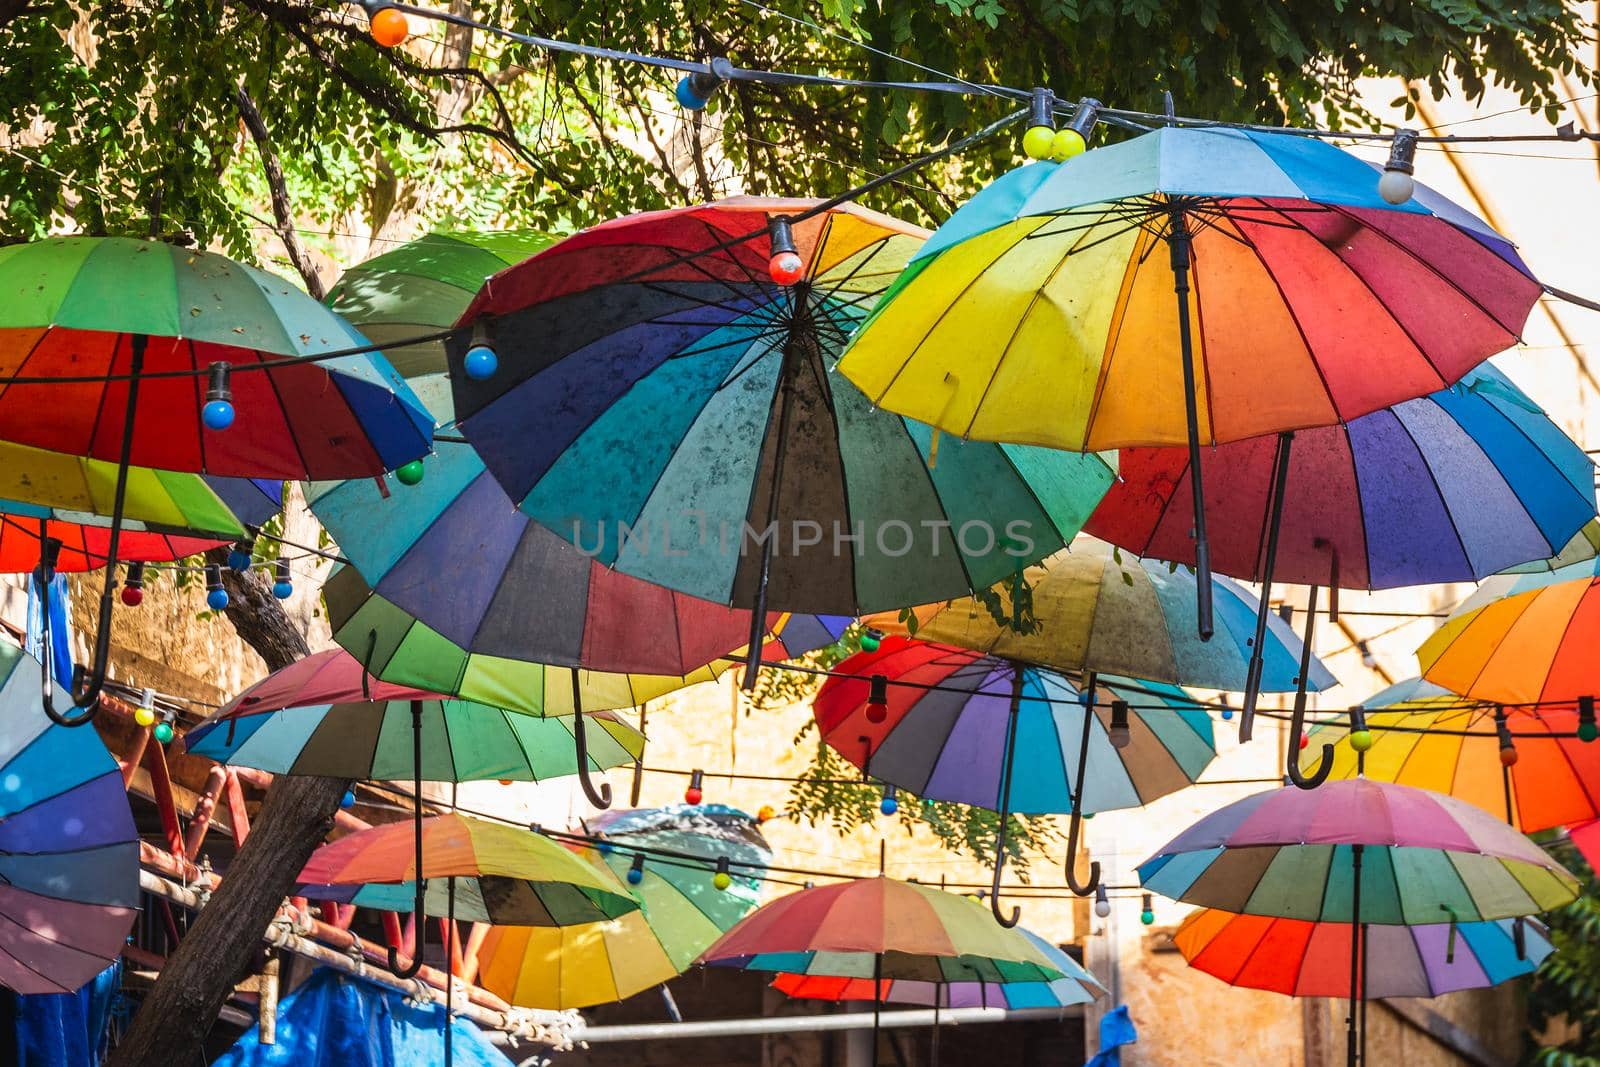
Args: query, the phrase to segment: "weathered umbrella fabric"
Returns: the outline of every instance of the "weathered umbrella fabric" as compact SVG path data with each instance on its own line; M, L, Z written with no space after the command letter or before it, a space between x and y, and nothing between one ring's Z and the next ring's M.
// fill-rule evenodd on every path
M0 984L22 994L73 993L118 958L140 908L138 836L118 766L94 730L54 726L40 707L40 663L14 645L0 642ZM55 699L66 707L69 699L57 687Z
M1339 998L1349 996L1352 927L1346 922L1324 923L1249 915L1204 909L1188 915L1171 939L1191 966L1232 985L1298 996ZM1445 923L1411 926L1377 925L1366 928L1366 965L1362 990L1366 998L1433 997L1456 991L1488 987L1532 973L1553 950L1544 926L1532 919L1503 919L1491 922Z
M546 248L558 238L532 229L487 232L443 231L426 234L345 270L327 297L327 305L379 345L396 344L386 352L397 370L407 378L446 370L444 346L439 339L416 344L413 339L450 329L486 280L494 274Z
M1216 581L1217 633L1209 642L1198 639L1193 630L1197 582L1188 569L1119 552L1103 542L1082 536L1066 551L1022 572L1028 603L1026 609L1015 600L1014 583L1000 583L991 593L1001 599L1003 622L981 600L971 597L915 608L917 637L1065 671L1101 673L1195 687L1242 691L1259 604L1242 586L1222 577ZM1295 690L1302 644L1287 624L1273 614L1268 621L1262 691L1285 692ZM907 632L907 621L891 612L870 616L866 623L888 632ZM1335 679L1313 656L1308 688L1313 691L1331 687Z
M462 371L468 336L448 342L457 413L463 432L522 510L614 569L720 603L752 606L765 587L769 609L852 615L967 594L1061 547L1077 531L1110 482L1111 470L1099 457L935 438L928 427L879 411L830 368L845 342L926 236L920 228L846 204L791 224L803 275L795 286L777 286L767 273L773 223L819 207L820 200L740 198L700 206L635 215L594 226L490 279L461 320L498 348L499 372L475 382Z
M1508 567L1555 557L1595 515L1594 464L1584 452L1494 366L1484 363L1446 389L1335 426L1298 431L1292 441L1273 576L1278 582L1374 589L1476 580ZM1194 562L1192 490L1186 449L1128 448L1119 453L1119 478L1088 523L1085 531L1142 555L1188 563ZM1274 435L1221 445L1205 455L1206 512L1213 524L1211 564L1217 571L1247 581L1263 580L1278 442Z
M1178 901L1238 913L1326 922L1352 923L1353 845L1362 845L1360 923L1420 925L1510 918L1550 910L1576 898L1578 880L1516 829L1461 800L1410 787L1360 778L1328 782L1311 791L1290 786L1245 797L1197 821L1137 868L1143 886Z
M111 533L110 520L100 516L14 501L0 500L0 573L29 574L41 563L41 533L62 543L55 570L60 573L98 570L106 565ZM209 534L182 528L168 528L137 521L123 521L117 554L121 562L169 562L187 557L233 541L237 535L215 531Z
M609 871L596 868L547 838L520 828L451 813L423 819L424 856L421 876L427 884L427 914L446 915L448 908L448 881L455 880L455 916L462 920L521 925L558 926L603 921L637 910L640 904ZM406 910L412 900L412 885L394 884L388 905L372 897L356 898L331 888L368 886L375 883L413 883L418 874L413 851L413 824L408 820L357 831L317 850L300 873L301 893L318 899L359 899L370 906Z
M1471 699L1510 704L1536 705L1573 703L1600 694L1600 660L1593 654L1600 631L1600 581L1590 565L1580 563L1567 570L1584 576L1555 582L1503 597L1451 617L1421 645L1417 653L1424 679Z
M801 890L767 903L737 924L699 958L702 965L873 980L1019 982L1049 982L1064 977L1064 972L1020 931L1003 928L974 900L933 887L879 876Z
M1453 694L1427 682L1410 679L1362 702L1373 745L1362 755L1353 750L1345 722L1314 726L1302 763L1315 763L1321 741L1334 741L1333 778L1350 778L1362 773L1375 780L1395 782L1457 797L1529 833L1600 817L1600 745L1574 736L1582 722L1575 704L1500 708ZM1517 757L1509 769L1502 762L1501 717Z
M1016 671L1022 672L1010 766L1009 811L1024 814L1065 813L1072 808L1085 711L1081 689L1060 673L949 646L888 636L876 652L859 652L836 665L814 700L812 710L824 740L854 765L919 797L1000 809L1008 761L1006 746ZM1216 756L1209 713L1174 686L1100 678L1084 776L1082 811L1087 813L1140 806L1193 783ZM1108 738L1112 701L1128 701L1129 745L1118 750ZM873 674L888 679L886 718L874 724L866 714Z
M1314 138L1250 130L1168 127L1085 153L1064 163L1033 163L1005 175L965 203L919 250L839 365L870 401L960 436L1080 449L1184 444L1187 434L1179 325L1170 252L1176 213L1184 219L1200 443L1223 442L1349 420L1448 386L1485 358L1514 344L1541 289L1507 240L1464 209L1421 185L1408 203L1394 206L1379 198L1373 165Z
M424 781L453 782L488 780L539 781L578 773L572 717L541 717L372 680L363 690L360 665L343 650L334 649L310 656L268 677L183 735L185 751L224 763L280 773L374 780L409 780L414 771L412 701L422 701L422 776ZM634 762L643 753L644 735L609 712L588 712L588 768L598 771Z
M706 948L757 905L762 883L754 875L771 862L772 852L749 815L723 805L675 806L669 808L607 811L584 821L589 834L605 838L599 847L576 846L577 853L590 863L607 867L620 880L640 861L638 884L629 884L641 909L606 922L561 928L504 926L491 927L478 952L481 985L517 1006L551 1009L583 1007L620 1000L668 980L685 971ZM720 891L713 883L718 859L729 859L731 883Z
M1015 1009L1050 1007L1066 1007L1090 1003L1106 994L1098 979L1064 951L1030 930L1023 928L1017 930L1060 970L1064 977L1048 982L993 983L966 981L947 983L900 980L882 982L881 996L875 997L872 979L787 974L779 974L771 985L791 997L831 1001L869 1001L950 1008L985 1007Z
M434 421L382 354L364 352L253 370L255 365L367 346L367 339L289 282L214 253L125 237L56 237L0 248L0 372L0 439L47 449L161 469L247 477L303 479L376 475L427 454ZM209 430L200 422L207 368L221 361L231 365L236 422L226 430ZM122 456L128 385L137 337L147 339L139 375L138 408L128 456ZM161 377L176 370L201 373ZM108 380L55 382L88 377Z

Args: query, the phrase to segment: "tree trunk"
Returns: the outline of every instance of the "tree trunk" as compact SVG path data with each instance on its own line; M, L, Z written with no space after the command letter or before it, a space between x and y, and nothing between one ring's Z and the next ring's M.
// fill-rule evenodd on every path
M348 783L340 779L283 776L272 786L247 838L225 872L221 885L165 964L121 1044L110 1054L109 1067L147 1067L152 1064L194 1063L202 1058L202 1044L237 979L245 973L282 901L292 890L297 873L328 831ZM224 567L223 576L230 600L226 613L241 637L259 653L271 669L279 669L309 653L305 640L256 573L237 574ZM227 550L217 549L209 555L212 562L224 562Z

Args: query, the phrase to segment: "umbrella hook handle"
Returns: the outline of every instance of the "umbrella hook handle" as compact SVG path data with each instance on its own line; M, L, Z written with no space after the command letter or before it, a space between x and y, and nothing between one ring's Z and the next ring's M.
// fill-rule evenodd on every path
M52 667L54 659L52 632L50 621L50 590L55 574L55 566L61 547L60 540L46 536L47 522L41 519L41 561L32 576L40 607L40 620L42 703L47 716L59 726L70 727L82 726L94 718L98 704L88 707L83 714L73 717L63 715L54 708L53 696L54 682Z
M415 945L411 961L406 967L401 967L398 947L391 945L387 947L387 966L396 978L403 980L411 979L419 973L422 966L423 952L426 935L426 920L424 916L426 885L424 879L418 878L414 906Z
M1082 696L1084 716L1076 785L1073 789L1065 866L1065 876L1068 886L1076 896L1085 897L1093 895L1099 887L1101 879L1101 863L1095 859L1090 861L1088 881L1080 884L1075 869L1083 818L1082 805L1092 724L1095 720L1096 678L1091 671L1087 676Z
M582 789L592 806L601 809L609 809L612 802L612 790L609 782L601 782L598 792L590 777L585 718L581 706L581 688L578 668L573 666L570 670L574 716L573 732L578 776Z
M1020 907L1013 905L1008 916L1003 913L1000 904L1001 882L1006 856L1010 811L1010 791L1021 695L1023 684L1023 667L1015 662L1011 662L1012 688L1000 789L999 819L996 837L996 852L990 898L990 907L996 921L1002 928L1011 929L1018 925L1020 918Z
M130 334L130 362L123 430L105 560L105 578L98 617L92 663L86 671L81 665L75 668L70 695L74 706L83 710L79 716L70 717L56 710L49 680L51 654L47 644L45 650L45 681L42 697L43 709L52 722L65 727L81 726L91 721L97 713L109 663L113 602L117 584L116 569L123 522L140 382L148 339L147 334ZM46 561L41 552L40 577L53 577L54 559ZM41 600L45 608L44 617L48 620L48 600ZM48 629L42 626L41 631L48 641Z
M1299 788L1309 790L1317 788L1327 780L1333 770L1335 750L1333 744L1323 743L1317 768L1309 777L1300 770L1299 752L1304 731L1308 680L1312 657L1312 648L1319 587L1314 585L1308 591L1306 630L1302 645L1300 667L1287 747L1286 775L1290 782Z

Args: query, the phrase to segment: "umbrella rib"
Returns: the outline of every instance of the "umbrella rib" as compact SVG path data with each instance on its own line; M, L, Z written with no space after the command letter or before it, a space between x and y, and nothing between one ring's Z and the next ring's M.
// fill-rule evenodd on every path
M743 301L747 302L749 306L741 307L721 299L710 299L672 289L667 282L654 282L646 280L636 283L640 288L666 296L689 301L700 307L721 309L740 315L750 314L756 308L762 306L766 301L751 299L750 295L734 289L734 293ZM697 283L685 281L680 284L688 285ZM659 318L646 321L657 322ZM606 287L603 283L600 288Z
M261 375L265 378L277 402L278 409L282 416L287 434L295 449L295 453L308 480L315 476L310 467L300 443L300 435L289 420L289 408L285 406L284 399L276 378L278 371L269 368L261 371ZM354 418L354 411L342 392L338 390L337 376L316 367L316 372L325 374L329 382L344 402L346 410L359 427L359 419ZM376 450L362 428L361 432L363 438L376 456Z
M1433 486L1454 535L1470 574L1476 576L1478 569L1471 556L1466 541L1451 509L1450 504L1426 454L1407 424L1401 417L1397 409L1391 409L1393 418L1406 438L1412 445ZM1475 439L1467 434L1468 439L1479 454L1498 474L1498 469ZM1524 507L1523 514L1532 520ZM1518 497L1519 507L1522 506ZM1537 523L1533 524L1537 530ZM1371 578L1369 573L1369 583Z
M1591 496L1573 486L1555 462L1548 451L1543 448L1524 431L1520 423L1510 417L1500 406L1495 404L1484 394L1484 402L1492 412L1522 440L1534 449L1564 487L1571 488L1581 502L1587 507L1592 507L1595 503ZM1553 543L1549 537L1545 536L1542 528L1528 511L1520 495L1516 495L1516 499L1535 526L1550 548L1552 555L1556 554L1560 549L1577 531L1573 531L1567 538L1559 543ZM1487 457L1497 471L1501 470L1500 465L1491 457ZM1569 443L1576 444L1563 433L1561 437ZM1593 464L1585 454L1584 460L1593 468ZM1469 392L1472 387L1468 386Z

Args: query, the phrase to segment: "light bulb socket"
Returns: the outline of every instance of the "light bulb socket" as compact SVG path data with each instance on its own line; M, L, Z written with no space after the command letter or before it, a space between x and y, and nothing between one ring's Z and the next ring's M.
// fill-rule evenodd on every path
M879 809L882 815L893 815L898 811L899 805L896 786L886 783L883 788Z
M1349 731L1352 733L1369 730L1365 715L1365 709L1358 705L1348 708L1349 724Z
M1131 743L1131 733L1129 723L1129 704L1123 700L1114 700L1111 705L1111 720L1108 730L1108 738L1113 747L1119 750L1126 748Z
M208 373L208 386L204 397L207 402L219 401L231 403L233 399L231 391L231 364L226 361L217 361L210 365Z
M1112 910L1105 885L1102 883L1096 886L1094 909L1096 915L1101 918L1109 917Z
M887 676L882 674L873 674L869 680L869 695L867 703L872 704L887 705L888 681Z
M288 582L292 580L292 575L290 567L290 563L288 559L280 556L275 562L274 567L274 577L276 582Z
M141 562L129 562L126 567L126 571L123 586L133 589L143 589L145 564Z
M713 886L719 891L724 891L730 886L732 881L729 866L729 861L726 855L718 858L713 879Z
M37 569L42 583L52 580L59 561L60 554L64 543L58 538L47 536L40 541L40 561Z
M1410 175L1414 174L1414 163L1419 137L1418 131L1410 129L1401 129L1395 133L1391 146L1390 155L1383 169Z
M1580 738L1586 741L1594 740L1597 732L1596 703L1594 696L1590 695L1585 695L1578 698L1578 733Z
M628 881L632 884L638 884L642 881L645 861L645 856L641 853L636 853L629 868Z
M775 216L769 220L768 230L770 247L769 258L785 253L798 254L790 219L783 216Z
M1103 105L1099 100L1091 97L1083 97L1078 100L1068 127L1078 133L1087 144L1098 121L1098 116Z
M204 571L206 588L208 593L223 590L221 567L215 563L207 563Z
M1153 903L1153 897L1151 893L1142 893L1141 917L1141 924L1148 926L1154 924Z
M1055 95L1049 88L1035 87L1031 92L1028 117L1028 128L1039 127L1055 128Z
M695 769L691 771L690 780L684 795L685 802L690 805L699 805L703 798L703 783L704 773L702 769Z

